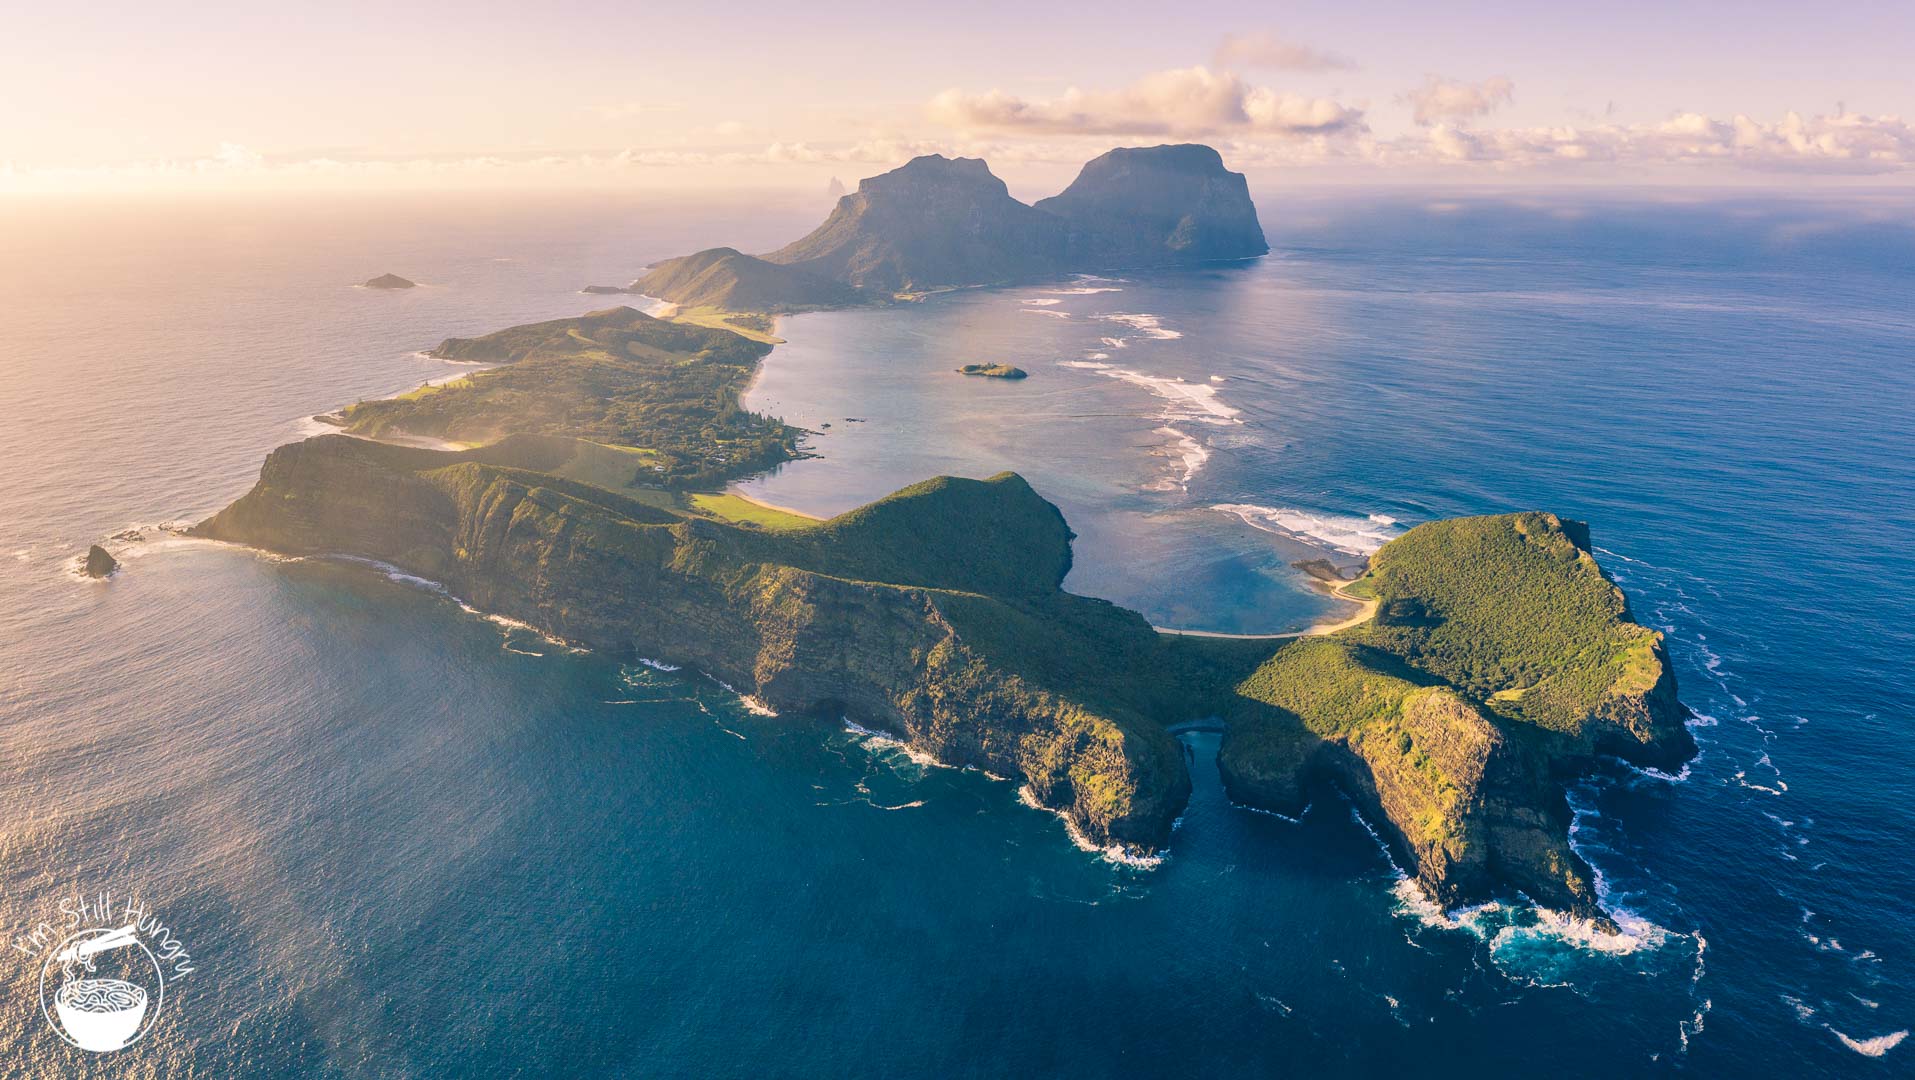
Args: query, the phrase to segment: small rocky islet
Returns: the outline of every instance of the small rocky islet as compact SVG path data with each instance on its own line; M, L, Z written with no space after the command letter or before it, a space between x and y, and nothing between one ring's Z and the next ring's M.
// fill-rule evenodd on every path
M1028 377L1028 372L1018 367L1000 363L972 363L955 369L958 373L968 376L1013 380L1020 380Z

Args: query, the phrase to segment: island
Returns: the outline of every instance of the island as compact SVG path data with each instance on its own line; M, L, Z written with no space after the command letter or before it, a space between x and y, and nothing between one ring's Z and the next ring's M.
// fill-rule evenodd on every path
M1028 373L1019 367L1000 363L973 363L954 369L962 375L1014 380L1020 380L1028 377Z
M415 282L395 274L387 273L368 280L361 285L365 288L388 290L398 290L409 289L417 287Z
M691 309L780 314L916 299L928 293L1076 273L1185 265L1260 256L1269 250L1243 175L1227 169L1216 149L1185 144L1114 149L1085 165L1068 189L1033 205L1015 199L982 159L925 155L859 184L815 231L773 252L754 257L730 248L715 248L659 263L629 289Z
M273 450L251 492L192 530L195 535L291 554L367 558L440 583L471 604L612 657L645 658L703 673L770 707L782 723L851 723L886 732L940 761L1012 778L1087 845L1131 856L1164 848L1192 787L1174 727L1198 721L1222 726L1218 771L1233 802L1293 816L1322 788L1343 792L1428 895L1449 906L1518 890L1553 908L1604 923L1594 872L1572 848L1564 784L1609 759L1672 770L1696 753L1660 633L1635 623L1623 593L1600 569L1586 524L1537 511L1426 522L1388 543L1361 568L1311 561L1298 567L1357 608L1349 618L1295 635L1228 637L1162 632L1133 610L1063 591L1075 537L1061 512L1016 474L933 478L825 522L725 494L725 484L804 455L801 431L741 407L740 396L772 342L746 328L615 308L443 342L432 355L491 368L334 414L340 430ZM940 228L880 224L909 205L867 180L839 226L887 229L888 245L805 242L760 260L722 247L655 267L657 285L717 303L800 303L928 282L924 266L987 273L983 246L941 255L922 244L956 242ZM1145 205L1095 246L1058 248L1025 266L1067 266L1077 250L1135 259L1253 250L1247 232ZM1229 203L1238 187L1214 179L1209 155L1180 152L1086 170L1094 186ZM980 164L917 162L886 176L923 184L928 216L1002 191ZM1005 222L1049 220L1070 245L1097 201L1081 190L1063 210L1005 210ZM983 223L977 233L1025 250L1048 226L1013 241ZM1022 377L1009 365L970 365L967 375Z

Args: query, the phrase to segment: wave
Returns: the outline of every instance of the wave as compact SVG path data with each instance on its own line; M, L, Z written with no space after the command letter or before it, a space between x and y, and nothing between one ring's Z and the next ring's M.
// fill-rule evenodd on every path
M713 676L706 676L728 693L734 694L740 705L752 714L765 717L775 717L779 715L777 711L761 699L738 690L729 684Z
M1095 854L1111 863L1140 869L1154 869L1162 865L1166 857L1162 852L1134 853L1117 844L1099 846L1087 836L1064 812L1045 805L1037 799L1029 785L1020 785L1018 792L1019 801L1028 807L1052 814L1059 818L1073 844L1085 852Z
M1058 361L1058 366L1091 370L1109 370L1111 365L1099 362L1095 359L1087 360L1074 360ZM1104 354L1090 354L1095 358L1107 358Z
M1273 810L1232 802L1228 803L1232 808L1252 813L1273 817L1291 824L1300 825L1304 816L1308 814L1312 804L1306 804L1295 817L1289 816Z
M472 605L451 592L443 583L407 572L389 563L367 557L346 555L333 555L327 557L368 566L381 571L390 581L432 593L452 602L463 611L509 631L521 631L534 635L549 644L576 654L586 654L590 650L542 630L532 624L503 615L484 611ZM526 655L544 655L536 653L528 653L512 647L509 638L502 642L502 648Z
M1241 503L1214 504L1210 509L1234 514L1252 527L1327 547L1347 555L1369 556L1402 533L1396 520L1386 515L1369 515L1365 517L1326 514L1286 507L1272 507Z
M1069 312L1040 307L1027 307L1019 309L1025 313L1043 315L1063 319L1068 319L1072 317Z
M1239 411L1219 400L1215 388L1208 385L1187 383L1182 378L1153 376L1129 369L1110 367L1099 372L1105 376L1142 387L1170 403L1170 408L1161 418L1169 420L1192 419L1215 424L1240 424Z
M1187 489L1189 483L1203 467L1211 456L1210 452L1200 441L1173 427L1166 426L1155 429L1157 433L1176 440L1177 452L1184 466L1184 470L1180 483Z
M1909 1031L1905 1029L1882 1035L1861 1039L1856 1039L1830 1026L1828 1030L1850 1049L1865 1056L1879 1058L1898 1045L1908 1036Z
M864 727L846 718L843 722L845 731L854 735L866 749L885 749L894 750L901 753L912 762L922 767L954 768L933 755L912 745L901 738L886 732Z
M1162 325L1160 316L1144 313L1109 313L1095 316L1098 320L1117 323L1130 327L1146 337L1158 340L1173 340L1182 338L1183 334L1179 331L1167 328Z
M1058 305L1063 302L1055 298L1028 298L1020 300L1020 304L1042 307Z

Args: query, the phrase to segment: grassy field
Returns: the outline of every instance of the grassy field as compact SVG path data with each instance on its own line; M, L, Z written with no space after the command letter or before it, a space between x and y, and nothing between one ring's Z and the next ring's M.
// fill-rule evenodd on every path
M773 345L784 343L784 339L775 336L776 317L754 312L737 312L714 307L679 308L669 317L672 321L734 332L758 342Z
M693 493L686 496L690 507L697 512L731 522L773 531L787 531L814 528L821 522L817 519L762 505L732 493L714 494Z

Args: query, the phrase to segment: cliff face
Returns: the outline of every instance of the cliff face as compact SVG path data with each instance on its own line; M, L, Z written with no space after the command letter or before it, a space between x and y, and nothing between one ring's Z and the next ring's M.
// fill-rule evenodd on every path
M1190 791L1182 755L1166 724L1215 715L1227 722L1218 766L1234 801L1295 814L1312 784L1329 779L1351 796L1427 892L1449 905L1483 899L1510 885L1548 905L1598 919L1593 872L1568 846L1570 815L1560 784L1605 753L1672 767L1694 752L1657 633L1631 622L1620 594L1588 555L1586 531L1544 513L1461 519L1422 525L1383 549L1353 590L1379 600L1376 622L1288 643L1159 636L1137 613L1061 591L1073 537L1060 512L1012 473L981 481L938 477L814 527L762 531L653 506L584 481L606 448L563 438L518 436L462 453L418 450L327 434L274 451L253 491L196 529L200 535L287 552L365 556L444 583L472 603L612 655L652 657L707 672L787 713L840 717L894 733L945 761L1016 777L1098 845L1162 846Z
M888 173L861 181L857 192L842 198L826 222L811 234L764 257L769 262L786 265L857 287L890 292L993 283L1064 271L1067 233L1063 222L1014 199L982 160L926 155Z
M1006 640L1049 633L1082 602L1055 589L1069 563L1069 533L1057 511L1011 473L983 482L942 478L790 539L665 511L514 464L552 457L551 440L519 440L465 453L410 450L330 434L281 448L269 457L254 491L197 528L200 535L288 552L345 554L377 559L439 581L477 605L611 654L653 657L709 673L785 712L843 717L897 734L948 762L1024 778L1035 795L1100 845L1159 846L1189 793L1178 745L1112 677L1095 703L1043 666L1005 662ZM1154 636L1141 621L1102 629L1115 651L1154 646Z
M1631 622L1621 595L1588 554L1586 527L1541 513L1447 520L1419 527L1382 549L1357 587L1380 601L1373 623L1283 647L1238 687L1239 701L1219 757L1231 797L1250 805L1295 812L1311 779L1329 776L1356 800L1429 893L1450 904L1485 897L1496 883L1512 884L1547 905L1598 919L1593 873L1567 844L1571 817L1560 779L1593 768L1598 753L1672 768L1696 753L1658 633Z
M1114 149L1088 163L1066 191L1035 203L1036 209L1056 215L1070 224L1068 261L1083 269L1138 267L1190 261L1238 259L1264 255L1269 250L1243 175L1226 169L1219 153L1208 146L1188 144Z
M714 307L732 311L780 314L851 306L869 301L870 297L857 289L822 276L759 259L728 248L717 248L660 262L631 286L631 291L667 300L685 307Z

